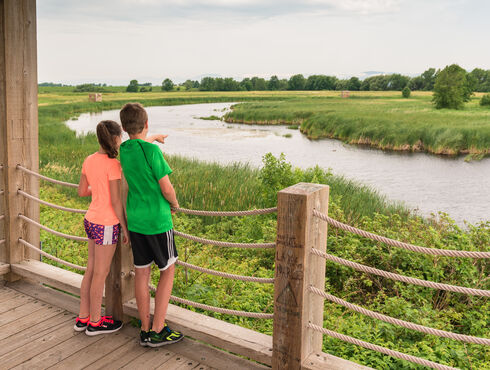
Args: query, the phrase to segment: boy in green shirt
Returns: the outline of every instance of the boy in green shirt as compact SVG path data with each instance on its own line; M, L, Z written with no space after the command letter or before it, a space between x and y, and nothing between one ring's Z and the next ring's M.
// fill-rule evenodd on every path
M171 330L165 322L165 318L173 285L175 262L178 256L174 240L172 213L171 208L179 208L175 192L168 176L172 171L163 156L162 152L158 146L150 142L156 139L163 142L163 135L147 138L148 128L148 116L142 105L138 103L128 103L120 110L120 117L123 129L129 134L130 139L121 144L120 149L121 166L129 188L128 193L126 212L135 268L135 293L138 310L141 321L140 344L144 346L157 347L184 339L181 333ZM156 292L153 324L150 328L150 296L148 287L152 263L156 264L160 271L160 278Z

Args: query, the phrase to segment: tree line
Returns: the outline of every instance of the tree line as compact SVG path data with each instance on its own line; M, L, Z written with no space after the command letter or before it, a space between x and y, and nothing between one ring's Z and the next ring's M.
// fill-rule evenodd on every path
M301 74L296 74L287 79L280 79L274 75L269 80L259 77L245 78L239 81L232 78L210 77L203 77L201 81L187 80L180 85L175 85L168 77L162 84L162 90L171 92L174 88L187 90L214 91L234 91L297 90L339 90L362 91L401 91L407 87L412 91L433 91L437 76L442 71L430 68L417 77L411 77L397 73L371 76L361 80L355 76L348 79L340 79L334 76L322 75L312 75L306 78ZM465 71L470 90L480 92L490 92L490 71L476 68L469 72Z

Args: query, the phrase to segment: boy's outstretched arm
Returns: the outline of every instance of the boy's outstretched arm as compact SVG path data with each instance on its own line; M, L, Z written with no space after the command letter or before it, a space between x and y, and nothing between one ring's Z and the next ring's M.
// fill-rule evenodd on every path
M159 180L159 183L162 194L165 198L170 204L171 208L179 208L179 204L177 198L176 199L176 194L172 184L171 183L168 175L165 176Z
M158 134L154 134L156 135L151 135L146 138L145 141L152 143L155 141L157 141L163 144L166 137L168 137L168 135Z
M78 188L78 195L82 197L89 196L93 195L92 194L91 189L88 183L88 181L86 175L82 173L81 176Z

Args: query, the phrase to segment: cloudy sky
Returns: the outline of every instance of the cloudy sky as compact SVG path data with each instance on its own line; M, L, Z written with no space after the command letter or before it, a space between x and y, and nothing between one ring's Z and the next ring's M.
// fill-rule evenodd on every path
M186 79L199 79L205 75L240 78L256 75L267 78L275 74L281 77L288 77L296 73L336 75L340 77L363 76L369 71L392 72L415 75L430 67L442 67L456 62L468 70L478 67L490 69L490 48L486 45L490 36L490 1L482 0L117 0L37 0L39 82L60 82L67 83L100 82L126 84L132 79L159 84L167 76L178 83Z

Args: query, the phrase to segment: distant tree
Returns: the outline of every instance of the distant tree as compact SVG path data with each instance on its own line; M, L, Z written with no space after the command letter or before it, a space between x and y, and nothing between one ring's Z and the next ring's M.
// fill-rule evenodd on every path
M298 75L294 75L289 79L288 84L288 90L304 90L305 88L306 81L303 75L301 74L296 74Z
M392 74L387 76L387 89L390 90L400 91L405 87L406 87L410 80L409 76L404 76L400 74Z
M470 78L470 83L473 91L484 92L490 92L490 70L485 70L478 68L474 68L468 75L469 80Z
M194 85L193 81L192 81L188 79L188 80L185 81L183 85L186 90L188 90L192 89Z
M240 82L240 86L241 86L243 90L249 91L253 90L253 86L252 82L250 78L245 78Z
M417 90L423 90L424 84L424 82L421 76L416 76L418 77L411 78L409 83L408 86L412 91Z
M361 86L361 82L358 77L351 77L348 81L347 88L348 90L355 91L359 91Z
M370 80L371 79L368 78L364 79L361 83L361 85L360 90L363 91L369 91L370 89Z
M422 78L423 84L423 90L427 91L431 91L433 90L437 74L436 69L434 68L429 68L429 69L423 72L420 77Z
M490 94L486 94L484 95L483 95L480 101L480 106L486 106L490 107Z
M273 77L272 75L270 79L267 83L267 89L270 90L279 90L279 87L280 85L278 77L275 74Z
M202 91L213 91L215 88L215 83L214 78L210 77L205 77L201 79L201 80L199 88Z
M348 88L349 80L344 79L340 79L336 81L335 86L335 90L340 91L349 89Z
M472 93L467 77L467 72L457 64L452 64L454 65L447 66L441 71L437 75L434 87L433 101L437 109L445 108L458 109L462 109L465 102L469 100Z
M279 89L277 90L281 90L281 91L289 89L288 88L288 80L286 79L283 79L279 80Z
M402 91L402 94L403 98L409 98L411 94L411 91L409 87L407 86L405 86Z
M225 78L223 82L223 91L236 91L240 90L240 84L232 78Z
M131 80L129 84L126 89L127 92L138 92L139 88L138 85L138 81L136 80Z
M166 78L162 83L162 87L161 85L162 91L172 91L174 87L174 83L168 78Z
M223 91L224 87L224 79L218 77L214 79L214 91Z
M252 77L251 80L254 92L255 91L261 91L266 90L266 82L264 78L254 77Z

